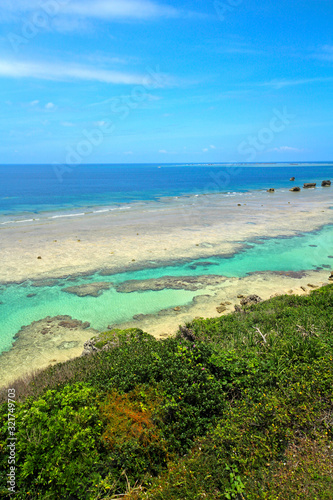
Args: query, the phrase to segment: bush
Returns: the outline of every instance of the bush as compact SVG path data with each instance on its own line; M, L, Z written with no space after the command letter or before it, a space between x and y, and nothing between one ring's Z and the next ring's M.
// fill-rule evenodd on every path
M18 498L43 498L104 499L119 495L132 500L142 498L161 500L193 499L278 500L303 498L309 500L331 498L333 477L332 466L333 362L333 286L328 286L303 297L283 296L246 308L242 312L212 319L197 319L183 327L178 337L159 341L138 330L106 332L99 341L113 346L110 350L52 367L33 378L16 406L18 473ZM2 451L6 448L7 428L7 407L3 404L0 434ZM0 459L3 470L7 469L7 457L3 454ZM303 490L294 478L305 484ZM5 485L6 477L4 471L1 476Z
M99 404L96 391L85 384L76 384L57 391L47 391L43 397L35 401L29 399L25 403L17 405L16 412L17 443L16 452L16 459L19 466L19 474L17 481L18 498L27 498L27 495L48 493L48 498L94 498L87 496L87 491L93 482L98 483L102 480L99 471L99 441L103 429L99 417ZM3 445L7 436L7 423L1 427L1 440ZM7 457L2 456L2 466L5 471Z

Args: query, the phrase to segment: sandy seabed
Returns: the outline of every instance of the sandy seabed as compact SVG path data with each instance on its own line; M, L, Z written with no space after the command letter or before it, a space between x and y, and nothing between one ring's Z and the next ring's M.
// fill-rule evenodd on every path
M97 213L87 212L84 216L50 219L45 218L25 223L12 223L0 226L0 248L1 254L0 283L4 285L29 279L55 278L82 273L90 274L97 270L107 269L110 273L144 268L148 266L162 266L181 259L207 258L218 255L229 255L240 250L245 243L256 238L286 236L293 236L300 232L309 232L333 223L333 212L330 208L333 188L319 188L293 192L285 189L270 193L260 191L227 196L218 194L180 197L160 200L155 202L132 204L131 209ZM224 314L232 311L235 304L239 302L238 295L256 294L266 299L275 294L292 293L304 294L314 288L307 285L320 286L328 282L329 270L321 271L307 271L300 277L289 276L284 273L256 273L244 278L231 278L217 286L207 289L189 305L130 321L120 326L137 326L159 338L174 334L179 326L196 317L208 317L219 316L216 307L223 301L231 302ZM29 336L19 336L11 350L0 357L0 375L1 385L7 385L14 379L52 363L72 358L81 354L84 342L89 336L89 331L75 331L64 329L58 332L59 342L72 342L72 347L62 351L56 351L46 335L34 336L29 343Z

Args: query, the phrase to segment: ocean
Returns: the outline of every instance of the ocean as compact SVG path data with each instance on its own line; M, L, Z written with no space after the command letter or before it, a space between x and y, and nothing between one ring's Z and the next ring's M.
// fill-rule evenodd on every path
M55 216L51 212L58 214L75 214L75 210L96 208L107 209L123 208L124 204L153 200L160 200L167 197L208 193L220 193L227 196L235 192L290 187L290 177L295 176L297 185L301 186L306 182L320 182L333 176L333 163L287 164L263 164L250 166L239 164L218 164L204 165L200 164L182 165L177 164L145 165L84 165L71 167L58 165L0 165L0 224L13 220L23 220L40 216Z

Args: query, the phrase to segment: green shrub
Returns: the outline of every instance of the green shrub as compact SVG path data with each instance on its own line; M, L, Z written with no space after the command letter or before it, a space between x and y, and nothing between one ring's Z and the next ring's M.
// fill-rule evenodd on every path
M35 401L29 400L22 404L18 404L16 410L16 435L17 439L16 454L19 474L17 480L18 498L26 498L30 495L42 495L48 493L47 498L94 498L86 492L91 488L93 483L99 483L102 479L99 473L99 460L100 438L103 428L99 416L99 404L96 391L85 384L76 384L57 391L47 391L44 396ZM4 444L7 436L7 423L1 427L1 440ZM2 457L2 471L7 469L7 458L4 453Z
M19 471L17 476L18 498L35 498L104 499L123 494L126 499L187 500L202 499L290 500L300 498L308 500L332 498L333 468L325 463L332 458L333 366L333 285L318 290L305 297L281 296L226 316L210 319L198 319L186 325L195 341L184 340L181 336L160 341L136 329L106 332L100 336L101 346L112 343L110 350L51 367L33 378L18 398L16 409ZM5 404L1 407L3 422L0 429L1 465L6 472L7 408ZM301 491L294 477L307 486ZM311 443L316 450L311 456ZM5 485L5 472L0 476Z

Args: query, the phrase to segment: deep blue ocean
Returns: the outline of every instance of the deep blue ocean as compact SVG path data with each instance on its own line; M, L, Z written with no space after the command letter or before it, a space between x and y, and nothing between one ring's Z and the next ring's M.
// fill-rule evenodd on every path
M109 206L144 200L157 200L161 198L200 193L216 193L241 192L261 189L290 187L290 177L295 176L297 185L302 186L304 182L320 182L325 179L331 179L333 172L333 163L314 163L312 164L265 164L252 166L223 164L215 165L124 165L84 165L72 167L53 165L16 165L0 166L0 215L20 215L50 211L69 210L82 207Z

